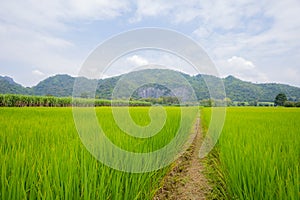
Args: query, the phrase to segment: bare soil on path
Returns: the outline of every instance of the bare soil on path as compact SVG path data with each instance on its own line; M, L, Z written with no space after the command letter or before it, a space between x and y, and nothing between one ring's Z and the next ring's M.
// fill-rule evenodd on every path
M166 199L171 200L197 200L206 199L207 194L211 191L211 187L210 187L206 178L204 174L204 165L198 155L200 147L201 147L202 139L200 123L200 119L198 117L193 129L195 137L192 144L184 154L174 163L173 168L168 175L164 179L162 188L156 193L154 200L162 200Z

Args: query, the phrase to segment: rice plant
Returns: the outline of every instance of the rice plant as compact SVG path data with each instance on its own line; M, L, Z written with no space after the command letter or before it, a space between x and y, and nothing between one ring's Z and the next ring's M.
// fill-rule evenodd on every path
M44 108L28 107L26 108L0 108L0 199L121 199L151 199L158 188L160 182L169 169L168 166L158 170L146 173L129 173L115 170L106 166L93 157L82 144L76 131L71 108ZM163 129L159 132L157 136L152 138L148 141L145 139L131 138L127 136L116 126L111 113L111 108L107 107L96 108L97 116L100 124L106 132L108 137L117 145L129 151L146 152L158 149L169 142L174 136L179 125L180 108L165 108L168 115L168 119ZM147 125L150 121L148 114L149 108L130 108L130 112L136 123L143 125ZM195 117L195 113L190 113L189 120L191 126ZM189 131L186 132L188 137Z
M214 153L218 154L218 160L211 162L215 168L215 172L221 172L214 175L219 177L220 182L225 179L225 188L219 188L219 192L223 194L223 198L234 199L299 199L300 195L300 177L299 173L300 159L300 125L298 121L300 117L300 109L274 108L257 108L251 107L249 108L228 108L225 125L219 141ZM203 109L202 117L202 121L207 127L210 119L210 109ZM212 157L209 159L216 159Z

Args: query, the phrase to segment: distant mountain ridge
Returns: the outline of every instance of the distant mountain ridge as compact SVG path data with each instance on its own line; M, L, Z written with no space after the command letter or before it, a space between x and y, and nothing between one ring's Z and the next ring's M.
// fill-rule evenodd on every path
M117 83L123 75L99 80L92 80L82 77L73 77L65 74L63 75L57 75L47 78L31 88L22 86L9 77L0 77L0 94L15 94L38 95L44 96L45 95L50 95L59 97L72 96L74 83L76 80L80 82L84 89L76 96L88 97L93 95L93 90L92 85L97 84L96 95L97 98L110 99L113 91ZM233 76L229 76L221 80L223 80L226 92L226 96L233 101L249 102L254 101L273 101L276 95L281 92L285 93L290 100L300 100L300 88L283 84L273 83L265 83L257 84L240 80ZM177 71L161 69L149 69L130 73L127 75L138 73L139 77L150 79L158 73L163 74L165 79L175 76L179 74L183 76L193 88L198 100L208 99L210 96L207 87L205 83L205 79L216 80L220 80L217 77L209 75L204 75L200 74L195 76L191 76ZM157 84L151 84L149 85L145 85L137 89L132 96L136 98L146 98L150 97L157 98L161 96L172 96L172 95L169 89ZM185 93L178 88L178 92Z

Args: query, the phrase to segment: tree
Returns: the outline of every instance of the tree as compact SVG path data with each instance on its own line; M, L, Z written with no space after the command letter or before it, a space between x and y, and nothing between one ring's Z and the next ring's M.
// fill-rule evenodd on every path
M225 99L224 97L224 101L226 105L227 106L232 106L233 104L231 99L227 97Z
M287 98L285 94L284 93L280 93L275 97L275 101L274 102L276 106L283 106L284 104L287 100Z

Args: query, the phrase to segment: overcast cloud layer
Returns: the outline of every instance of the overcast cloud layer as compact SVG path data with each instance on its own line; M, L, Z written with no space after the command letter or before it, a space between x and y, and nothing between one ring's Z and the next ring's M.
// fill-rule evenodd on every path
M148 27L159 27L173 29L185 34L198 42L207 52L214 61L221 75L225 76L231 74L245 80L256 82L277 82L300 86L300 13L300 0L268 1L247 0L241 1L228 0L186 1L181 0L173 1L132 1L100 0L84 1L74 0L60 1L56 0L48 1L39 1L29 0L17 1L0 1L0 75L7 75L12 77L18 82L26 86L30 86L51 75L67 73L75 76L84 60L97 45L113 35L135 28ZM134 64L138 65L150 63L157 58L161 62L176 66L179 62L165 55L153 54L150 59L148 54L137 54L124 59L124 64Z

